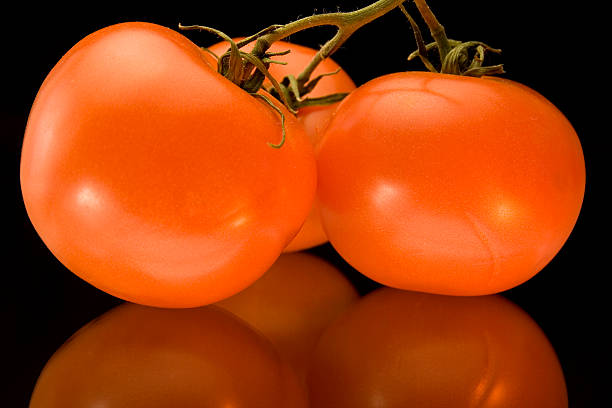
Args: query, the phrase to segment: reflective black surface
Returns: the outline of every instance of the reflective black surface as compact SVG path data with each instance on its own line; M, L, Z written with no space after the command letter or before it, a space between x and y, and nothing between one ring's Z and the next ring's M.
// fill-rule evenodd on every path
M38 377L46 362L69 337L84 325L122 302L81 281L56 260L38 237L26 215L19 188L19 153L29 108L46 74L66 51L84 36L100 28L117 22L141 20L176 28L177 23L213 25L231 35L249 34L272 23L283 23L315 12L356 9L369 1L346 1L310 0L299 4L273 5L267 1L209 10L206 2L173 2L160 6L106 2L78 8L52 3L29 9L24 5L3 14L2 91L0 98L0 125L7 178L4 199L12 210L4 216L11 229L5 232L9 242L5 256L2 314L5 325L3 336L7 378L3 382L3 407L26 407ZM547 97L566 115L577 131L583 147L587 168L587 188L582 211L575 229L560 253L536 276L524 284L501 294L523 309L539 326L550 342L559 360L565 379L570 407L600 406L606 399L600 384L610 353L601 330L608 323L605 250L606 218L599 204L606 174L603 143L610 129L599 125L605 117L595 97L603 92L606 74L588 73L584 65L600 51L589 24L595 24L586 14L597 10L564 9L556 2L545 0L537 5L478 1L461 4L431 0L430 4L452 38L482 40L503 50L503 55L493 61L505 63L508 78L524 83ZM401 70L422 69L418 62L405 62L405 56L414 49L408 24L399 12L394 12L356 33L334 57L359 85L376 76ZM310 251L332 262L352 281L362 295L379 287L348 266L328 244ZM322 43L333 33L330 28L292 36L293 41L312 46ZM204 46L216 40L204 34L192 34L190 38ZM595 235L601 230L605 238Z

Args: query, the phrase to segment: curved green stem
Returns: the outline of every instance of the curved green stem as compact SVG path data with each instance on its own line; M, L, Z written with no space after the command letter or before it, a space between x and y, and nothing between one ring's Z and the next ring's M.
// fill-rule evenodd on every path
M281 119L282 135L281 141L277 145L271 142L267 142L269 146L275 148L281 148L285 142L286 139L285 116L280 108L278 108L267 96L260 94L254 93L250 95L260 99L261 99L265 102L274 110L279 114Z
M430 30L431 34L438 46L438 50L440 55L440 60L443 61L448 53L452 48L443 26L439 22L427 4L426 0L413 0L425 22Z
M427 47L424 42L422 35L417 23L415 21L402 4L399 7L403 14L406 16L413 31L416 43L417 43L417 49L416 53L419 57L428 70L431 72L437 73L438 71L429 60L427 56L428 52ZM410 57L407 59L410 60Z

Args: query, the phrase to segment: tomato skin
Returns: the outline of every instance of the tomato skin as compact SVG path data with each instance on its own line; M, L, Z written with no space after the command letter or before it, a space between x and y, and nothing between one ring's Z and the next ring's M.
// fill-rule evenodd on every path
M62 58L43 83L31 110L24 139L21 164L21 187L28 215L45 244L68 269L95 286L115 296L137 303L163 307L191 307L211 303L241 291L264 273L298 231L310 209L316 187L316 168L312 147L300 124L285 109L287 138L281 149L270 148L268 142L277 143L281 137L280 115L262 101L251 96L215 72L205 60L200 49L183 36L167 28L147 23L124 23L101 29L82 40Z
M271 45L269 52L279 52L290 50L289 54L272 57L276 61L286 62L286 65L278 64L270 64L269 71L279 82L287 75L297 76L308 64L317 52L317 50L304 46L283 41L277 41ZM336 93L349 93L355 89L355 84L346 72L331 58L327 58L320 63L312 74L311 79L322 74L334 72L341 69L338 73L322 78L313 90L307 97L320 97ZM294 252L320 245L328 241L321 223L317 199L298 234L285 249L284 252ZM318 145L330 120L338 104L331 105L306 107L299 110L297 117L298 121L303 125L314 146ZM228 42L219 42L207 48L219 56L228 50ZM254 43L250 43L241 49L247 52L252 50ZM208 56L208 61L214 67L216 62L212 56ZM270 83L266 79L265 86L270 87ZM243 38L236 38L236 42Z
M496 78L473 78L418 72L406 72L379 77L360 87L342 102L327 130L318 152L318 195L324 228L333 246L355 268L376 281L397 288L451 295L479 295L495 293L514 287L532 277L550 261L566 241L578 217L585 188L585 170L583 154L577 135L568 121L551 103L531 89L512 81Z
M456 408L481 407L563 408L568 406L567 391L562 369L554 350L539 326L520 308L498 295L474 297L452 297L383 288L366 295L324 332L313 354L308 378L311 406L319 408L364 408L368 407L393 408L415 407Z
M320 335L329 324L358 299L358 293L345 276L336 268L322 259L307 253L298 252L281 255L272 267L253 285L241 292L216 304L241 318L264 334L301 377L305 378L312 351Z
M271 344L242 321L224 310L213 306L179 310L151 308L133 304L124 304L104 314L79 330L51 357L38 379L30 401L30 408L71 408L104 406L109 408L130 407L136 408L195 407L209 408L225 406L230 400L233 407L259 407L306 408L306 392L289 366L281 360Z

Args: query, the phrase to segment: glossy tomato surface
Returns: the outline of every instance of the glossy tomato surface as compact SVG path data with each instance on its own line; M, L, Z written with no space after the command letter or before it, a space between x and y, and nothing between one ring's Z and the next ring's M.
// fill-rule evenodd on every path
M183 36L167 28L147 23L124 23L101 29L79 42L55 66L42 85L30 113L23 146L21 164L21 186L28 215L45 244L66 267L95 286L115 296L138 303L166 307L190 307L211 303L241 291L264 273L298 231L310 210L316 187L316 168L311 144L298 121L285 110L287 139L281 149L272 148L267 143L278 143L282 135L280 117L271 107L220 76L206 61L199 48Z
M181 407L216 408L220 407L249 408L253 407L306 408L306 393L289 366L281 360L271 344L242 321L226 311L213 306L180 310L160 309L125 303L96 319L74 334L49 360L38 379L30 401L30 408L80 408L87 407L124 408L160 408Z
M280 82L286 76L291 75L298 76L316 54L318 50L284 41L279 41L272 44L269 50L271 52L279 52L290 50L290 54L274 56L274 60L287 63L286 65L278 64L271 64L268 71ZM307 94L306 97L320 97L336 93L348 93L355 89L355 84L346 72L331 58L327 58L320 63L312 74L312 79L321 74L331 73L341 69L338 73L322 78L311 93ZM285 252L298 251L319 245L328 241L321 224L318 203L315 198L313 206L303 226L298 234L285 249ZM333 105L305 107L300 109L297 116L298 121L303 125L306 132L314 146L318 145L329 122L338 104ZM207 48L219 56L228 51L228 42L220 42ZM253 48L254 43L250 43L241 49L247 52ZM208 58L212 66L216 63L212 57ZM271 84L267 80L263 85L269 88ZM237 37L236 41L242 39Z
M462 297L442 296L383 288L371 293L358 302L324 332L313 355L309 377L311 405L318 408L404 408L408 407L455 408L479 407L484 408L563 408L568 406L566 386L562 370L554 350L543 332L533 320L518 307L500 296Z
M299 252L281 255L272 267L254 284L240 293L216 304L241 318L264 334L276 347L280 354L290 362L298 374L305 378L312 351L323 330L345 310L359 298L357 292L348 279L336 268L326 261L314 255Z
M473 78L418 72L386 75L373 80L360 87L342 102L328 128L318 151L318 190L323 224L332 245L356 269L378 282L397 288L451 295L482 295L506 290L527 280L543 268L558 252L568 237L578 217L585 189L585 166L580 142L568 120L545 98L529 88L509 80L494 78Z

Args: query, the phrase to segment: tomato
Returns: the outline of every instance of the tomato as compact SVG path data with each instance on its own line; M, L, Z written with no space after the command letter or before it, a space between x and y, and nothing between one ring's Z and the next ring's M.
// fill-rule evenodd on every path
M291 253L282 255L264 276L247 289L217 304L243 319L269 338L283 357L291 363L297 373L305 377L311 353L319 337L327 325L337 317L358 298L356 290L340 271L322 259L307 253Z
M30 401L30 408L115 407L255 407L306 408L306 392L288 365L281 360L271 344L242 321L224 310L213 306L179 310L151 308L132 304L124 304L96 319L74 334L49 360L38 379Z
M585 189L585 166L580 142L568 120L545 98L527 87L506 79L465 77L419 72L384 75L363 85L342 101L324 136L318 152L318 191L323 225L332 245L356 269L378 282L397 288L451 295L479 295L495 293L514 287L532 277L550 261L566 241L578 217Z
M420 407L451 408L484 407L560 408L568 406L567 392L562 370L554 350L542 331L532 319L518 307L500 296L462 297L442 296L383 288L371 293L358 302L324 332L313 354L309 379L311 406L319 408L370 407L391 408Z
M271 45L269 52L281 52L290 49L290 54L272 57L276 61L286 62L288 65L271 64L268 71L280 82L285 76L292 75L297 76L306 67L317 51L311 48L279 40ZM341 69L338 73L322 78L311 93L307 94L306 97L319 97L336 93L348 93L355 89L355 84L345 71L331 58L327 58L320 63L312 74L311 79L321 74L334 72ZM316 200L303 226L298 234L285 249L285 252L297 251L320 245L328 241L321 224L317 200ZM322 137L324 131L332 116L337 104L308 107L301 108L298 113L297 118L303 125L314 146L318 145ZM228 42L219 42L207 48L220 56L228 50ZM241 49L247 52L253 48L254 42ZM209 60L211 64L217 64L211 56ZM271 84L266 80L265 84L268 88ZM242 39L237 37L236 41Z
M285 144L277 150L267 144L280 142L282 135L280 116L263 101L252 96L221 76L206 61L200 49L185 37L169 29L148 23L124 23L105 28L84 38L65 55L46 78L34 102L27 125L21 159L21 187L29 217L45 244L68 269L97 287L125 300L161 307L191 307L211 303L239 292L260 277L273 263L300 228L310 210L316 188L316 166L311 144L297 120L285 110L287 135Z

